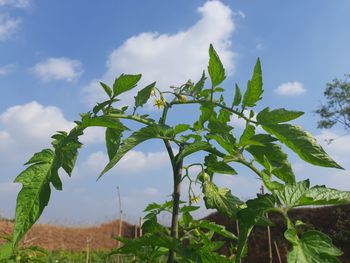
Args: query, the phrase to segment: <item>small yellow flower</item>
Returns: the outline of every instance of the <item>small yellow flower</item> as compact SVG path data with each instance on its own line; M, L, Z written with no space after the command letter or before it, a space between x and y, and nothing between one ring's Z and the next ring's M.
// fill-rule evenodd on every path
M157 109L160 109L164 106L165 102L163 99L159 98L158 98L153 102L156 104L153 104L159 108Z

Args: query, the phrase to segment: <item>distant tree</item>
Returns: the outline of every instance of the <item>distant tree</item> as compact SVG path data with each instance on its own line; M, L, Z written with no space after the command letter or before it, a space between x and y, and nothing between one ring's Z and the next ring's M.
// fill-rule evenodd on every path
M345 74L345 79L335 79L331 82L326 84L326 88L323 95L327 98L327 105L321 105L315 112L322 118L318 123L318 128L323 128L327 129L331 128L336 124L340 124L347 132L350 131L350 74Z

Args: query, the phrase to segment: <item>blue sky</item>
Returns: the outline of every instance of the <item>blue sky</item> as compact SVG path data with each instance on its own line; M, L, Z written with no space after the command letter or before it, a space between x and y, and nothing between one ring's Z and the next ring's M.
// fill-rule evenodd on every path
M69 130L79 113L88 111L93 103L104 98L97 84L98 79L110 83L120 73L143 73L141 86L156 80L160 88L181 84L189 79L196 80L207 65L207 50L210 42L214 44L229 74L224 86L228 91L224 94L228 101L232 99L234 82L244 88L257 57L261 57L264 80L264 99L259 104L259 110L266 106L302 110L307 113L296 122L313 133L333 158L346 168L350 168L347 159L350 153L350 136L342 136L330 145L325 144L324 139L337 137L344 133L339 127L326 132L317 129L317 117L312 113L323 100L323 91L326 83L349 72L350 60L349 1L275 1L269 0L204 1L193 0L165 1L156 0L142 1L75 1L0 0L0 163L1 167L0 184L0 215L14 217L15 201L19 186L12 183L15 177L23 168L23 163L35 152L49 145L51 134L57 130ZM171 180L169 163L162 142L152 141L134 149L119 165L96 184L96 179L107 160L103 143L103 129L92 129L82 139L86 146L80 153L76 169L71 179L62 173L64 192L53 192L52 199L41 220L47 222L72 223L92 223L112 219L117 215L116 185L120 186L124 211L127 219L136 221L147 203L165 200L171 192ZM302 162L290 152L290 157L299 179L310 177L313 184L324 184L346 190L350 190L349 172L315 168ZM245 199L254 196L261 184L248 171L237 169L243 173L233 177L217 175L216 183L230 188L232 192ZM178 122L188 122L191 118L186 110L171 113ZM126 104L132 101L133 94L122 97ZM241 128L239 121L232 120L238 134ZM154 109L147 107L146 111L158 114Z

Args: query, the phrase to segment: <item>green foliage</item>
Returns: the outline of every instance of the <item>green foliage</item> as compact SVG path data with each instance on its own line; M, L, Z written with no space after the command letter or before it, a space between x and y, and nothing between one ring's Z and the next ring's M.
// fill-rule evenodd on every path
M153 90L154 90L156 83L157 82L153 82L153 83L147 86L138 92L136 97L135 98L135 108L143 106L149 99Z
M300 126L289 124L266 124L262 125L263 129L269 133L275 136L283 143L296 153L297 153L299 157L305 161L315 165L326 167L343 168L338 164L326 154L322 147L318 144L316 140L310 133L303 130Z
M223 82L226 77L225 76L225 70L221 61L218 55L212 45L210 45L209 50L209 60L208 71L211 79L212 85L212 87L216 87L218 85L222 82Z
M261 100L261 98L263 91L262 72L261 68L260 59L258 59L254 68L254 70L252 78L248 82L246 91L243 97L242 108L249 107L253 107L255 106L257 101Z
M167 262L233 262L218 252L224 243L214 238L214 234L234 241L238 238L220 225L204 220L194 220L192 213L200 207L191 204L199 201L200 196L193 188L194 183L200 185L206 208L214 209L230 218L239 220L240 231L237 243L231 243L237 253L229 257L239 263L247 250L247 242L250 234L255 225L272 225L265 215L271 211L280 213L285 220L287 228L285 238L294 246L288 256L288 262L337 262L340 251L333 246L330 239L322 233L312 230L299 233L300 221L293 222L288 216L288 211L294 207L309 205L350 204L350 192L340 191L322 186L311 186L308 180L297 182L287 155L283 150L283 144L294 151L301 159L314 165L337 168L342 168L322 148L311 134L305 131L299 126L287 123L301 116L304 112L265 108L256 115L254 108L257 102L262 99L263 85L261 65L258 59L243 96L239 86L235 85L235 93L231 108L226 104L221 85L225 79L225 70L215 49L210 44L208 71L211 81L211 88L205 88L206 77L204 72L196 84L189 80L179 87L172 87L172 91L161 91L156 87L155 82L138 91L131 113L128 105L118 109L114 104L120 100L119 95L132 90L140 80L142 74L134 75L122 74L115 81L111 89L107 84L100 84L110 99L96 104L91 111L81 115L75 126L69 133L59 132L53 136L53 149L46 149L36 154L25 164L29 166L16 178L16 182L21 183L22 187L17 199L16 222L12 241L0 247L1 257L11 259L18 250L17 245L20 240L41 215L49 200L52 186L58 190L62 190L62 183L58 171L61 167L71 177L78 154L78 149L83 145L78 141L85 129L96 126L106 128L106 147L109 158L109 162L100 174L99 178L115 166L133 148L146 141L153 139L163 140L173 172L174 189L171 200L161 204L151 203L145 210L146 214L143 226L144 236L133 240L118 238L124 244L121 248L114 250L113 254L123 254L136 256L141 262L153 262L167 258ZM233 195L230 189L218 187L215 183L216 173L233 175L232 181L236 172L236 166L243 166L255 173L270 192L254 199L243 202ZM182 104L199 105L200 114L194 124L175 123L168 120L168 112ZM151 96L155 96L156 106L163 112L158 122L146 115L140 115L137 111L148 102ZM246 125L240 137L236 138L231 121L233 115L245 121ZM188 185L189 206L180 201L180 185L187 180ZM172 214L172 222L170 230L158 222L158 217L163 212ZM143 126L133 131L126 137L124 133L130 129L124 125L124 120L133 121ZM189 157L202 152L206 152L206 156L196 163L187 164ZM200 166L201 170L196 178L192 179L188 169L193 166ZM255 134L259 125L267 132Z
M210 182L204 182L203 187L203 191L205 204L207 209L212 208L216 209L221 213L233 219L235 219L238 212L242 205L242 201L238 198L232 195L230 190L226 188L218 188L214 183Z
M326 235L318 231L310 230L302 234L301 239L296 235L296 231L289 231L289 234L287 234L287 238L293 245L293 249L288 255L288 263L318 263L322 262L337 263L341 263L336 257L340 256L343 253L333 245L331 239Z

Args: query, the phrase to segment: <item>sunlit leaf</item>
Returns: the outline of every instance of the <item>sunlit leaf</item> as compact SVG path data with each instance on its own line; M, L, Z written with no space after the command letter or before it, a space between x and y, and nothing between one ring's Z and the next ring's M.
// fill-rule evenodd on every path
M262 126L264 130L273 135L292 150L297 153L299 157L305 161L315 165L327 167L331 167L338 168L342 169L342 167L335 162L323 149L317 142L315 138L308 132L304 131L300 126L289 124L266 124Z

